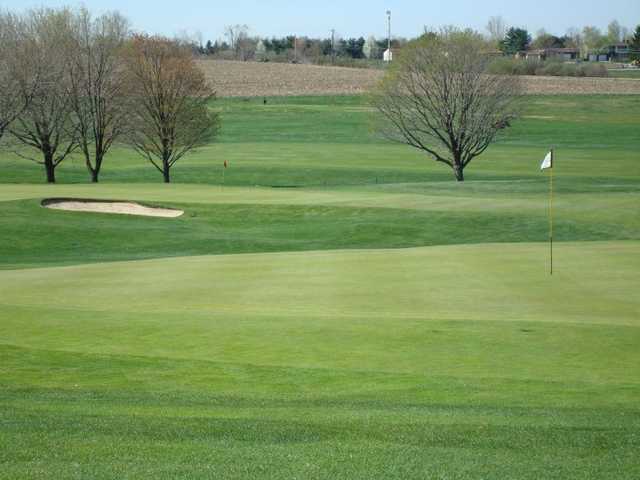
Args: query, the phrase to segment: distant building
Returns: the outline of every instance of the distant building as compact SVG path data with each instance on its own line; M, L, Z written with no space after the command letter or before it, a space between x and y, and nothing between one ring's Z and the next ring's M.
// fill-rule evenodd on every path
M609 61L609 55L606 53L590 53L588 56L588 61L593 62L605 62Z
M631 61L631 51L630 46L626 43L617 43L619 44L610 45L608 48L608 52L609 60L612 61L625 63Z
M394 53L393 49L388 49L384 51L383 58L384 62L389 62L393 61Z
M598 62L605 62L609 61L614 62L626 63L631 60L632 50L628 43L619 43L610 45L596 52L591 52L588 56L589 61Z
M529 50L520 54L520 58L524 58L528 60L542 60L540 61L549 60L574 61L580 59L580 50L573 48L547 48L543 49Z

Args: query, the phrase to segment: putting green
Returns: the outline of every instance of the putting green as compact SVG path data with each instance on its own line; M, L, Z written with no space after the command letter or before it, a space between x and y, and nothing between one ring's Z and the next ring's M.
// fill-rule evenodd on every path
M5 271L0 279L5 305L136 313L182 313L299 317L311 316L408 319L519 320L636 325L640 320L640 299L634 294L640 275L640 242L593 242L589 243L561 243L556 246L556 271L553 277L548 276L548 248L546 244L477 245L389 250L230 255L113 263L58 268ZM47 290L48 296L38 295Z

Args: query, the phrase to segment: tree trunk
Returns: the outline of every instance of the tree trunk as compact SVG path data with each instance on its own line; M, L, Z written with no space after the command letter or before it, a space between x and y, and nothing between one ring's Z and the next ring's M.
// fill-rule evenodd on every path
M101 156L96 156L95 165L95 169L92 165L89 154L85 152L86 165L91 177L91 183L98 183L102 160Z
M166 151L166 148L163 157L162 166L163 164L163 171L164 183L170 183L170 172L169 155Z
M53 155L49 154L45 154L44 163L46 174L48 184L49 183L55 183L55 167L53 159Z
M463 168L464 168L461 164L457 163L454 163L453 168L452 166L454 173L455 177L458 182L463 182L464 180Z

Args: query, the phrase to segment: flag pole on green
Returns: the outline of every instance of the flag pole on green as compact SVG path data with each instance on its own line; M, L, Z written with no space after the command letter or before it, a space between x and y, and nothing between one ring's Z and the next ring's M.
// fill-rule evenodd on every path
M554 154L554 150L552 147L549 152L545 157L541 165L541 171L549 170L549 181L550 179L549 188L549 235L550 257L550 275L553 275L553 196L554 192L553 187L553 180Z

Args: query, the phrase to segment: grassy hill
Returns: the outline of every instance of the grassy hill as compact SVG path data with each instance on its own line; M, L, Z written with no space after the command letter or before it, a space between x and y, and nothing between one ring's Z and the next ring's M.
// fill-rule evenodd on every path
M230 99L219 102L225 124L218 142L176 164L173 185L163 185L157 172L127 150L117 150L106 160L101 184L92 186L80 160L69 161L58 169L59 185L45 185L38 167L3 152L0 163L0 478L257 478L626 479L640 476L638 461L640 414L640 179L639 148L640 96L529 97L524 118L495 146L469 166L464 184L455 183L447 170L407 147L387 144L370 132L370 111L362 97L288 97L263 101ZM45 210L39 204L47 196L128 199L185 209L178 220ZM537 168L550 145L556 146L556 273L548 276L547 178ZM231 162L221 186L223 160Z

